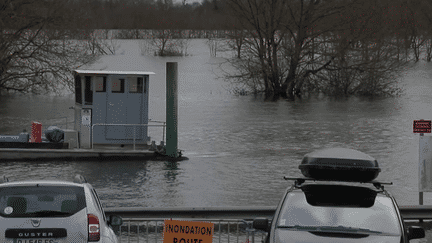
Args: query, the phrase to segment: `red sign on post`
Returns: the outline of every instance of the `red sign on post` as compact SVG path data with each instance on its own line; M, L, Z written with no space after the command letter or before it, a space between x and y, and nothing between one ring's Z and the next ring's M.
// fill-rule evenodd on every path
M431 133L431 120L414 120L413 127L413 132L416 133Z

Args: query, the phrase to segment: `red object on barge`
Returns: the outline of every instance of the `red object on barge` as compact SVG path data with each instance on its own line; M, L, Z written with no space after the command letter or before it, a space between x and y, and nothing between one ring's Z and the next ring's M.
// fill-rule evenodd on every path
M42 136L42 124L38 122L32 122L32 126L31 137L30 142L35 143L41 143L42 141L41 134Z

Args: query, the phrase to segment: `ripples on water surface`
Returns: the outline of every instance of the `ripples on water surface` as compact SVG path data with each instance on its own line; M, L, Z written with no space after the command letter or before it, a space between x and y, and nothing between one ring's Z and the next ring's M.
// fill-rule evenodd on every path
M189 49L193 56L182 58L166 58L150 57L145 60L156 74L150 78L150 117L154 120L165 120L165 61L175 61L179 62L179 147L190 160L174 163L157 161L135 162L100 162L96 161L74 162L2 163L2 172L17 180L32 179L70 179L77 173L83 174L98 191L105 206L181 207L200 206L276 206L289 183L283 180L283 175L300 176L298 166L304 154L320 148L336 146L358 149L377 158L382 169L379 180L393 181L395 185L387 187L395 196L401 205L418 204L418 135L412 133L412 124L414 119L431 119L432 108L431 87L431 64L421 62L403 80L407 90L405 95L399 98L375 99L358 98L340 99L312 98L288 102L284 100L269 103L260 97L248 96L232 96L223 88L227 85L221 80L216 79L213 71L216 67L209 64L218 62L221 58L210 58L206 45L198 41ZM74 105L73 96L55 97L44 97L11 95L0 97L0 134L17 134L24 128L30 129L30 121L36 120L51 124L59 124L64 121L58 117L67 117L68 121L73 121L73 112L67 108ZM150 131L152 138L160 139L160 131ZM425 192L425 205L432 201L431 195Z

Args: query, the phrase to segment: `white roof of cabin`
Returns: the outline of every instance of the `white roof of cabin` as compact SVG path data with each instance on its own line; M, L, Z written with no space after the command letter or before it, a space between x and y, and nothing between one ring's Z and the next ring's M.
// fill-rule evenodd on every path
M150 75L155 74L154 72L144 71L120 71L102 70L76 70L74 71L80 74L116 74L135 75Z

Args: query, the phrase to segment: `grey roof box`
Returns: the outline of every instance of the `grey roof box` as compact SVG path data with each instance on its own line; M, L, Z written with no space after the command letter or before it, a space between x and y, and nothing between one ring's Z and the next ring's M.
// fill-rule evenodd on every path
M364 153L357 150L342 148L329 148L312 152L305 155L299 167L303 175L307 177L323 180L348 181L352 181L365 182L374 180L378 175L381 170L376 159Z

